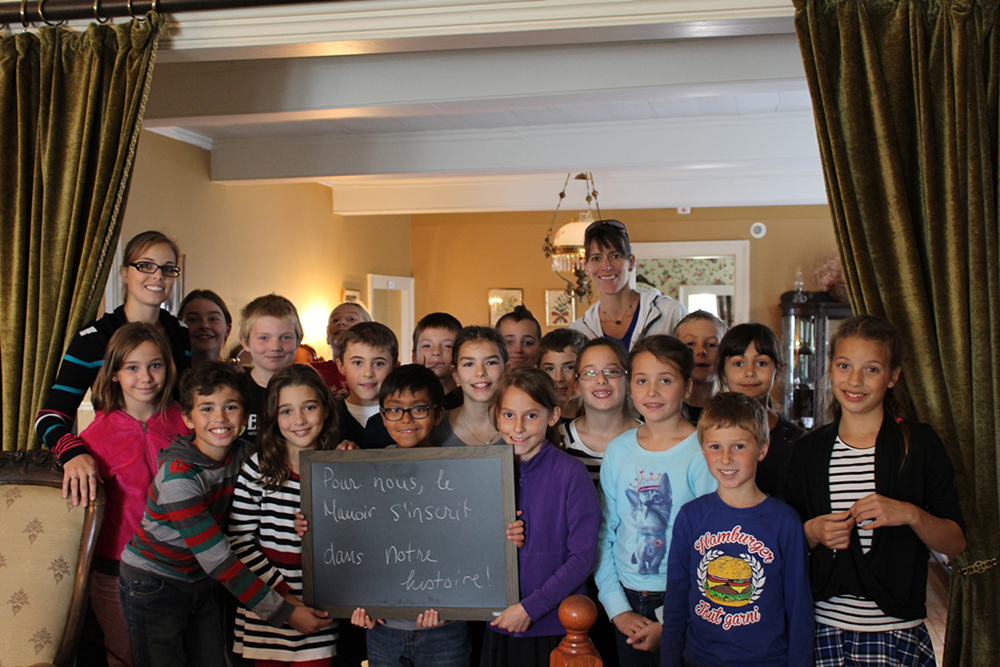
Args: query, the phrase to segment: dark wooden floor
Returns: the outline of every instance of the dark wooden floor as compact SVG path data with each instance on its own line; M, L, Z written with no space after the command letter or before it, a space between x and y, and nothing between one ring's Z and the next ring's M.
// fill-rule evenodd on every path
M937 663L941 665L943 661L944 642L948 613L949 583L949 574L941 564L932 556L929 563L927 594L927 617L926 624L934 646Z

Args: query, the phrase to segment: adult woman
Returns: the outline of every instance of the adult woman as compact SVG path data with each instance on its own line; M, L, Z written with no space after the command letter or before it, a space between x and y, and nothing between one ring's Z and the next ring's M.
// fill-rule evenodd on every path
M177 261L181 254L175 242L159 231L146 231L135 236L127 244L120 274L126 295L124 304L84 327L72 340L64 356L55 381L44 404L36 417L35 430L45 445L55 453L64 467L63 493L76 504L81 500L85 507L88 501L96 497L98 480L96 463L82 440L71 431L77 410L87 390L91 387L101 366L109 339L118 328L129 322L143 322L154 325L165 334L169 342L178 376L190 366L190 345L187 329L174 317L160 306L169 296L175 280L182 273Z
M187 325L190 334L192 365L206 360L222 360L222 349L232 329L232 316L225 303L219 295L210 290L199 289L189 292L180 304L179 311L179 319Z
M624 224L617 220L599 220L591 224L585 232L586 270L598 295L598 300L570 327L581 332L590 339L606 336L620 340L628 350L641 338L655 334L672 334L675 326L687 312L682 304L654 289L638 292L629 286L629 276L635 265L627 230Z

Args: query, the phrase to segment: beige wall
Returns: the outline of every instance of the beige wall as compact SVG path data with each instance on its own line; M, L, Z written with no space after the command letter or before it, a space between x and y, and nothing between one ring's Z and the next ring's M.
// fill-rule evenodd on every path
M306 340L326 356L325 318L345 287L364 290L367 272L416 277L416 317L438 309L452 313L464 323L488 323L487 290L492 287L524 288L526 305L542 320L545 311L544 290L562 287L540 250L552 213L540 212L344 217L331 214L331 191L324 186L305 184L267 185L223 185L210 182L208 151L145 131L142 137L122 236L125 240L143 229L158 228L176 238L186 256L185 289L208 288L218 291L235 313L253 297L273 291L288 297L297 305L306 331ZM672 210L603 210L604 217L617 217L628 224L633 242L747 239L751 244L750 319L762 321L777 329L780 321L779 296L792 287L796 268L802 266L808 288L814 289L812 269L837 251L827 206L742 208L700 208L683 217ZM763 239L752 239L748 228L755 221L765 222L769 231Z
M186 257L185 289L208 288L220 293L237 320L228 344L237 343L238 310L254 297L275 291L295 302L305 329L305 340L325 356L330 356L325 341L326 317L340 300L342 287L364 289L367 272L410 276L409 216L344 217L332 215L331 191L324 186L309 184L265 185L223 185L210 182L209 152L150 132L143 132L122 233L123 242L136 233L148 229L159 229L176 239Z
M542 321L545 313L544 290L561 288L562 282L551 271L541 248L551 217L551 212L418 215L412 217L411 264L416 281L416 309L418 317L432 310L444 310L457 316L464 324L488 323L487 292L489 288L524 288L525 305ZM779 295L792 288L797 266L802 268L807 289L816 289L812 279L813 267L837 252L829 210L824 206L798 206L790 207L724 208L696 208L688 215L679 215L673 210L602 210L604 217L616 217L628 225L632 242L715 240L749 240L751 244L750 265L750 317L779 331L780 320ZM753 239L749 232L752 222L763 221L769 230L763 239ZM558 224L568 221L573 213L567 213Z

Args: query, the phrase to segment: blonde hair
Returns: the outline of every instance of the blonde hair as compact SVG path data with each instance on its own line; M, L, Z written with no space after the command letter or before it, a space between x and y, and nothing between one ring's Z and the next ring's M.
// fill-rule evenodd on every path
M742 429L750 433L761 448L769 442L770 433L767 412L759 401L735 392L721 392L712 398L701 414L697 426L698 439L704 443L706 431L711 428L720 428L733 427Z
M154 410L159 413L171 405L173 391L176 380L176 370L170 345L165 336L155 326L145 323L138 322L125 324L114 332L109 341L105 352L103 364L99 371L92 389L92 403L97 412L111 412L125 409L125 399L120 383L114 380L114 376L122 367L127 356L143 343L150 342L155 344L164 360L165 372L165 380L155 401Z
M268 295L255 298L242 309L239 336L241 341L248 341L254 325L259 318L267 316L291 321L296 337L296 347L301 343L303 336L303 329L296 309L293 303L286 298L272 293Z

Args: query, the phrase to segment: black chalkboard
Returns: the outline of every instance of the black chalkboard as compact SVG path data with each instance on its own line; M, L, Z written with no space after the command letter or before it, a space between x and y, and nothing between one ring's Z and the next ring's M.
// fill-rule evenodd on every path
M416 619L418 614L432 607L446 620L490 620L519 600L516 547L505 538L506 526L515 519L512 447L493 446L306 452L301 453L302 510L310 524L303 543L304 600L307 604L330 611L335 617L349 617L356 607L363 607L372 618Z

